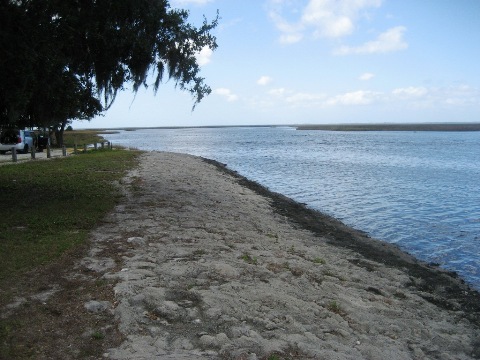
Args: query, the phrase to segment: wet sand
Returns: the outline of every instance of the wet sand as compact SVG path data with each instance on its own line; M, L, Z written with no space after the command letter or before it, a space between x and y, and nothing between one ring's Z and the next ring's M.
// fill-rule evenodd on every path
M111 349L103 356L114 359L266 359L275 355L279 358L311 359L468 359L480 357L480 295L455 275L418 261L394 246L370 238L364 234L244 178L219 163L187 155L153 152L142 154L139 168L130 172L122 183L125 198L100 228L93 231L93 247L80 264L110 281L115 280L115 299L111 305L124 340L119 347Z

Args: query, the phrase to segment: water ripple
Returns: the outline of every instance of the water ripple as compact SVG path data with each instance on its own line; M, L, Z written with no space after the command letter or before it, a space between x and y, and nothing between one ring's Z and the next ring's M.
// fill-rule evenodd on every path
M426 261L439 263L446 268L456 271L480 290L480 193L478 183L480 176L480 133L388 132L350 132L294 131L290 128L221 128L217 129L182 129L142 130L106 135L113 142L146 150L158 150L188 153L218 160L247 177L296 200L335 217L377 238L400 245L405 250Z

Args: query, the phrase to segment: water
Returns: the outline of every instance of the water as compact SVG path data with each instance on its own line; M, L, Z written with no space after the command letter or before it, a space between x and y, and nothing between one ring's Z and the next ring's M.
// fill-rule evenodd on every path
M406 251L427 262L439 263L445 268L456 271L473 286L480 290L480 132L351 132L297 131L292 128L266 128L226 128L164 129L127 131L105 136L114 143L146 150L158 150L193 154L217 160L247 177L307 205L337 218L349 225L366 232L373 237L397 244Z

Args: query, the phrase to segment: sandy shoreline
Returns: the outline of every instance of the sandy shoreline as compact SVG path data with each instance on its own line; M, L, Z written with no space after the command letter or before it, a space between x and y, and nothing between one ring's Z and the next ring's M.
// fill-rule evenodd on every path
M217 359L261 359L277 354L279 358L314 359L470 359L480 356L479 295L450 274L420 263L392 246L374 241L332 219L323 216L278 194L274 194L213 162L187 155L153 152L142 155L140 167L129 174L124 183L126 199L93 234L93 248L81 264L109 280L116 279L113 313L125 340L120 346L109 350L104 356L113 359ZM115 245L122 260L121 270L104 250Z
M337 221L251 182L216 162L188 155L152 152L141 154L139 164L118 184L123 193L119 204L91 234L90 244L61 258L58 262L34 271L21 283L12 285L14 303L1 305L0 318L16 322L29 322L32 326L11 338L17 346L24 349L36 359L269 359L480 359L480 294L472 290L453 274L420 262L391 245L371 239Z

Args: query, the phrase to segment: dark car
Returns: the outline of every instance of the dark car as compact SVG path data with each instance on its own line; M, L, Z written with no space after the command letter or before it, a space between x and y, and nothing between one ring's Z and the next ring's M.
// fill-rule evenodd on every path
M50 138L48 135L42 134L38 134L37 137L37 147L38 151L42 152L43 150L47 148L48 145L50 145Z

